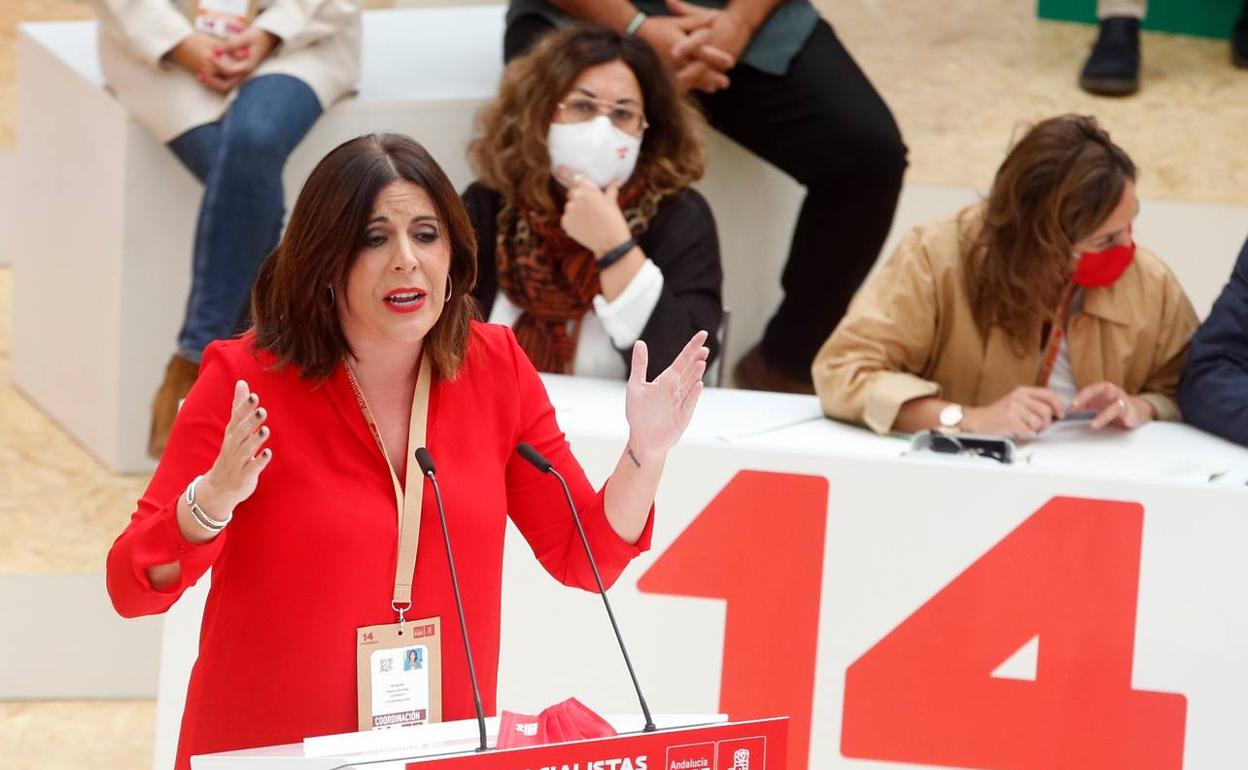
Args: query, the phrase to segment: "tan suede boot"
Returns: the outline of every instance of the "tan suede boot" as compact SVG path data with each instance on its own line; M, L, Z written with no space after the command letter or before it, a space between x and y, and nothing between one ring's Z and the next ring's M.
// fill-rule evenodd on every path
M815 394L812 383L797 380L776 369L765 360L761 352L761 345L756 345L739 361L734 370L735 386L740 389L744 389L802 394Z
M175 354L168 363L163 380L153 399L152 406L152 418L148 446L148 454L154 459L159 459L166 445L178 409L197 378L200 365Z

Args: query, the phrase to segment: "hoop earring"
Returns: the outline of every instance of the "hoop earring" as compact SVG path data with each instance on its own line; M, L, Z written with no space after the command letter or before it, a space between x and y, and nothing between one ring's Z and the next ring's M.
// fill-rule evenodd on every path
M332 309L336 304L336 299L334 287L330 284L327 284L326 287L329 297L329 304Z
M453 286L451 277L449 272L447 278L447 283L446 294L444 300L445 301L449 300L452 296Z

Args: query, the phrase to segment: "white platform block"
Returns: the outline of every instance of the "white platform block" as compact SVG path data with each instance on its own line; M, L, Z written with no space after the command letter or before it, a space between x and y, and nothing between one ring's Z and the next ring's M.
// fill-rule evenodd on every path
M163 618L158 616L129 620L117 616L106 593L104 575L0 574L0 616L4 617L5 632L0 637L0 700L38 700L107 698L148 699L157 692ZM162 668L160 676L169 677Z

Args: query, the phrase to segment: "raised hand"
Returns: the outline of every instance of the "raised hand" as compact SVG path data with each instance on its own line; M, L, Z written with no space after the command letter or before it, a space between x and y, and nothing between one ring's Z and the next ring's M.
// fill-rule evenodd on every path
M267 411L259 405L259 396L252 392L245 381L239 380L235 386L230 418L225 429L218 456L209 470L197 484L196 501L207 515L216 520L226 520L238 505L245 501L254 493L261 473L272 459L272 450L264 446L272 434L266 425ZM183 535L194 542L203 542L213 537L188 518L181 515Z
M710 350L704 346L708 336L707 331L699 331L688 342L670 366L651 382L646 381L648 353L645 343L639 340L634 345L626 398L626 417L630 430L629 447L636 456L633 461L644 462L646 458L662 457L679 439L688 425L703 387L703 379Z

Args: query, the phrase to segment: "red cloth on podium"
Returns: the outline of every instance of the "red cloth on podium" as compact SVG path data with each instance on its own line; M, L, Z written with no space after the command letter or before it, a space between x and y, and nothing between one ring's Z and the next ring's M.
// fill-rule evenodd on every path
M186 770L190 755L294 742L308 736L355 731L357 724L355 631L357 627L395 622L391 602L397 534L394 492L386 462L369 431L342 366L320 387L287 368L273 372L273 356L255 349L250 335L209 346L197 382L177 418L165 455L129 524L108 553L107 586L117 612L128 617L163 612L211 566L212 584L202 623L199 657L190 680L176 767ZM571 453L540 379L507 327L474 323L467 356L456 380L435 379L431 390L427 443L438 468L485 709L494 712L498 661L502 555L506 517L514 521L544 567L562 583L593 590L593 578L556 479L544 477L515 453L517 442L527 441L549 458L568 480L605 581L612 583L630 560L649 546L654 512L637 544L621 542L604 515L602 491L595 492ZM175 503L190 481L208 470L217 455L237 379L246 379L267 409L273 457L253 496L236 510L234 522L210 544L195 546L182 539L175 517ZM433 494L426 490L409 618L440 616L443 626L443 719L472 717L472 699ZM175 561L182 565L181 583L162 592L151 588L146 568Z

